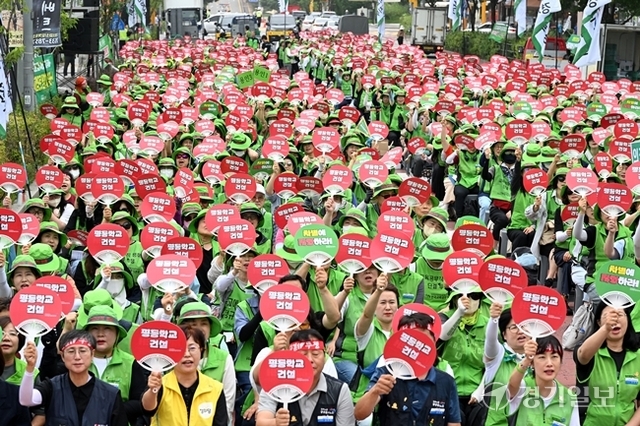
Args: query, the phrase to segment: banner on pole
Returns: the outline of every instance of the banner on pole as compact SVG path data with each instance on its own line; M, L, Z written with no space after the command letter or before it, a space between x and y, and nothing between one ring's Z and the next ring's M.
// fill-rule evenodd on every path
M56 47L61 45L60 15L61 4L61 0L34 0L33 5L33 42L34 48L49 48Z
M581 40L576 52L573 63L578 67L582 67L597 63L601 59L600 44L600 26L605 6L611 2L611 0L589 0L583 12L583 17L581 35Z
M532 40L540 61L541 63L543 61L544 53L546 46L546 41L550 25L552 14L561 11L561 5L559 0L543 0L540 5L534 26Z
M36 97L37 105L41 105L46 103L50 103L53 98L58 95L57 88L57 84L55 76L55 67L53 54L47 54L34 57L34 89Z

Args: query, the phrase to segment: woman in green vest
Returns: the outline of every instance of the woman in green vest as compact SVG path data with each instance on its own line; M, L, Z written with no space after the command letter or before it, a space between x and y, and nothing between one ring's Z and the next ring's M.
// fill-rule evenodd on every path
M638 353L638 344L635 330L626 311L612 308L600 301L594 312L595 322L595 330L574 353L577 373L576 377L578 385L584 387L583 392L590 397L583 426L603 425L620 426L637 423L640 419L640 413L636 411L635 402L640 391L640 357Z
M448 235L444 232L432 234L425 240L420 250L420 256L415 263L416 273L424 279L422 302L433 309L437 312L441 312L447 309L449 297L443 277L442 272L443 263L447 256L453 252ZM401 304L403 304L404 295L401 292ZM411 296L409 294L405 300L409 300ZM416 301L421 301L416 298Z
M517 326L512 318L512 314L510 309L503 310L503 306L498 303L493 303L489 311L490 319L487 325L483 359L485 368L484 377L485 394L490 394L488 415L484 426L508 426L508 417L509 413L506 406L500 406L500 401L504 401L508 398L504 393L498 398L498 392L504 392L502 385L507 384L513 370L524 357L524 345L530 339Z
M509 408L510 412L515 418L515 426L581 426L576 395L570 391L556 380L562 364L563 349L561 344L555 336L548 336L535 340L529 340L525 345L525 356L513 370L508 382ZM530 367L533 369L533 382L524 379Z
M144 253L141 243L137 239L140 231L136 219L127 212L123 211L117 211L111 217L110 222L122 226L128 234L130 239L130 246L124 258L124 263L131 273L134 282L137 282L138 278L145 270L145 261L150 260L146 253Z
M453 164L457 161L457 172L458 181L454 188L454 193L455 199L454 206L457 218L464 216L464 209L466 197L470 195L478 194L478 184L481 170L479 165L482 153L473 146L470 146L466 149L458 149L446 159L447 164Z
M118 321L115 311L107 306L94 306L89 312L87 321L83 328L95 338L97 343L90 371L94 376L119 389L130 424L134 424L142 414L140 399L146 387L148 373L134 358L131 354L122 350L116 346L127 337L127 332Z
M19 386L26 368L26 363L19 357L19 353L25 345L26 339L24 335L18 332L8 316L0 316L0 326L2 338L0 342L2 353L4 368L0 380ZM37 376L38 370L36 369L33 374Z
M481 307L484 296L480 287L473 288L465 295L451 293L449 311L441 315L448 319L443 323L440 338L439 352L442 353L442 358L449 363L454 372L461 412L469 414L475 405L479 403L483 395L483 383L482 379L484 366L483 360L484 344L489 317Z
M72 125L82 128L84 121L81 110L78 104L77 99L73 96L69 96L64 99L64 103L61 108L61 112L58 116L65 119Z
M63 274L67 272L67 268L69 264L69 253L67 245L67 236L59 230L57 225L53 222L42 222L40 225L40 232L38 236L34 241L34 243L45 243L51 247L55 254L57 254L60 260L60 266L57 272L59 274Z
M94 280L94 289L99 288L107 290L114 301L121 307L123 312L122 319L135 324L141 324L143 320L140 307L139 305L130 301L131 298L140 295L137 284L121 262L114 262L109 265L102 265L96 272L96 276Z
M264 235L260 230L264 227L264 217L262 211L254 203L245 203L241 205L240 212L241 218L250 222L253 226L257 234L255 244L258 254L270 254L272 247L271 240Z
M226 349L220 349L220 345L225 342L221 333L222 327L218 319L211 314L211 310L209 306L203 302L199 301L191 301L180 306L176 306L174 314L177 316L176 323L179 325L186 325L191 327L200 329L203 333L206 339L206 347L203 353L199 366L201 373L223 384L226 401L227 409L229 413L233 412L236 392L236 379L233 359Z

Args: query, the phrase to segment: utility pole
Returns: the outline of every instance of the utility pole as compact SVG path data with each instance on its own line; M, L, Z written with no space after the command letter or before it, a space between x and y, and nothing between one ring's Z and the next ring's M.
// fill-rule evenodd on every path
M35 109L34 79L33 56L34 49L33 46L33 23L34 19L33 0L25 0L24 3L26 11L23 21L24 46L23 63L23 78L24 86L22 91L24 103L23 104L26 111L34 111Z

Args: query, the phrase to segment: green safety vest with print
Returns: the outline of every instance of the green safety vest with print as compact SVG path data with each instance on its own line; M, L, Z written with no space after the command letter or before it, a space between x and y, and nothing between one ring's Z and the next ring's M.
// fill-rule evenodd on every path
M131 384L131 374L133 363L136 363L134 356L124 352L116 347L113 350L112 357L101 376L93 363L90 367L89 371L96 377L105 382L115 387L120 391L123 401L128 401Z
M479 161L481 153L478 149L473 153L466 151L459 151L458 155L459 161L458 167L459 177L459 184L468 189L477 185L480 172Z
M447 307L449 294L446 288L442 273L442 270L433 269L423 257L420 257L416 263L416 272L423 277L424 283L424 304L439 312Z
M515 414L516 418L515 426L553 426L568 425L571 421L573 410L577 403L576 396L565 387L556 381L556 392L552 400L546 408L535 384L529 385L518 409Z
M400 297L399 303L401 307L406 304L416 302L416 298L420 290L420 286L423 282L423 278L419 274L412 272L407 268L402 271L390 275L390 282L398 289Z

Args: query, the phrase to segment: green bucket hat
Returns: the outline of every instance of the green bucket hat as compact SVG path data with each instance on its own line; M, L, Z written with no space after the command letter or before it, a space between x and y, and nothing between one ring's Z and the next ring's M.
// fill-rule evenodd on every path
M77 328L83 329L87 322L88 316L92 308L99 306L105 306L109 307L113 310L118 321L123 318L123 311L121 306L115 301L113 299L108 291L104 289L89 290L84 296L82 304L78 311L77 324Z
M118 343L127 337L127 331L120 324L114 309L108 306L98 305L91 308L87 316L86 322L82 328L86 330L93 325L102 325L114 327L117 329L118 333L116 344Z
M197 215L191 222L189 225L188 230L191 236L192 235L197 235L197 231L199 222L204 219L204 218L207 213L208 209L202 209Z
M127 220L131 225L133 231L133 235L134 237L138 235L139 231L138 223L128 212L122 211L118 211L120 212L117 212L112 215L111 222L114 223L123 220Z
M25 203L19 213L25 213L31 208L36 207L42 209L44 212L43 221L49 221L51 218L51 210L48 205L44 203L44 201L40 198L31 198Z
M57 272L60 267L60 261L57 255L54 254L53 249L49 245L41 243L36 243L31 246L29 250L29 256L31 256L35 262L39 271L43 274L49 274Z
M107 85L105 86L110 86L113 84L111 78L106 74L102 74L98 80L97 81L98 84Z
M380 185L373 190L373 198L377 197L381 193L387 191L395 191L397 194L398 188L397 184L396 186L389 178L381 185Z
M261 210L256 204L252 203L245 203L241 205L240 212L241 218L243 214L256 214L258 217L258 224L257 228L262 228L264 225L264 215Z
M37 240L40 241L42 236L45 232L53 232L57 234L59 239L59 247L64 247L67 243L67 237L64 232L60 231L56 223L51 221L43 221L40 225L40 231Z
M449 219L449 215L448 215L447 211L442 208L438 207L433 207L427 215L422 218L423 222L428 219L432 218L436 220L443 226L443 230L446 231L447 229L447 223Z
M246 150L250 147L252 142L250 138L246 135L242 133L235 133L228 145L229 150L236 151L242 151Z
M69 96L64 99L64 103L62 106L62 110L69 108L77 109L79 110L80 109L78 105L77 100L74 96Z
M545 161L545 157L541 153L541 149L540 145L531 143L526 145L525 150L522 157L522 164L528 164L530 163L535 164L539 164Z
M350 208L346 213L340 217L338 222L338 226L342 229L344 225L344 221L348 218L351 218L359 222L361 228L363 228L367 231L369 231L368 224L367 226L365 214L361 210L357 208Z
M450 242L449 236L445 233L437 233L429 236L422 245L421 252L422 257L426 260L437 261L444 261L447 257L447 256L453 252Z
M124 278L125 284L125 288L133 288L134 283L132 275L129 273L121 262L113 262L110 266L112 273L122 273ZM99 285L102 280L102 276L101 272L106 265L102 265L96 272L95 285Z
M504 145L500 154L500 160L503 161L503 155L508 151L513 151L515 152L518 148L517 144L516 144L512 142L508 142L505 144Z
M34 259L29 255L19 255L15 257L12 263L11 268L8 272L8 277L11 282L12 278L12 275L15 270L20 267L25 267L30 268L36 277L40 279L41 273Z
M299 263L303 262L303 258L296 253L295 246L295 237L291 235L287 235L282 246L276 250L276 254L280 257L289 262L295 263Z
M190 203L186 203L182 206L181 211L181 213L183 217L193 214L197 215L202 209L202 208L199 203L195 203L191 202Z
M186 303L181 309L178 317L176 321L178 325L182 324L185 320L201 318L205 318L209 320L211 326L210 329L210 334L207 338L212 338L218 336L222 330L222 326L220 322L216 317L212 315L211 311L208 305L200 301L196 301L194 302Z

